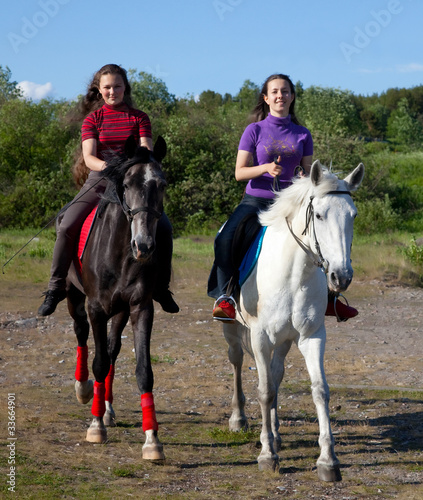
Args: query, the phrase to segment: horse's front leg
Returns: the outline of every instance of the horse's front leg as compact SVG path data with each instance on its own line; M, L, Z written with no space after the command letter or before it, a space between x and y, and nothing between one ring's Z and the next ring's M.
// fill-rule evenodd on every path
M103 419L104 425L108 427L113 427L116 425L115 420L116 416L112 405L113 403L113 384L115 372L115 364L121 348L121 336L129 318L129 311L126 310L114 316L111 322L111 326L108 338L108 351L110 358L110 366L108 374L105 381L105 402L106 410Z
M276 470L280 459L274 449L274 439L271 422L271 407L274 401L276 395L275 388L271 371L271 347L266 335L260 332L255 334L253 331L251 337L251 341L258 374L258 397L261 408L262 416L262 430L260 436L262 448L258 460L259 470Z
M78 401L83 404L87 403L93 398L94 386L93 381L89 380L88 359L88 349L87 342L89 334L89 325L85 308L85 295L71 284L67 294L68 310L74 321L74 331L76 335L78 344L77 347L77 357L75 373L75 390Z
M334 439L331 429L329 411L329 401L330 397L329 390L324 371L324 357L326 333L323 325L320 330L310 338L300 340L298 346L305 359L311 382L312 397L316 407L319 425L319 444L321 451L317 464L318 478L324 481L338 481L342 480L339 463L334 450Z
M228 357L233 367L234 379L234 391L232 401L232 414L229 420L229 429L233 431L247 430L248 426L248 422L244 412L245 402L245 398L242 387L242 368L244 355L241 340L241 326L237 323L233 324L224 324L223 327L224 336L228 344Z
M103 421L103 417L105 413L105 392L106 394L105 380L109 372L110 366L110 359L107 347L107 316L99 309L89 305L89 311L93 332L95 344L95 356L93 362L93 372L95 377L94 390L94 395L91 412L94 418L87 432L86 440L90 442L99 443L104 443L107 439L107 431Z
M275 395L271 409L271 423L274 440L274 447L276 452L280 451L282 441L279 432L278 405L278 391L284 375L284 365L286 356L290 349L292 344L292 340L287 340L275 350L272 358L271 367L272 377L275 390Z
M156 417L153 393L152 393L154 382L150 356L150 342L154 312L152 301L145 309L138 306L131 308L131 319L134 335L134 339L136 359L136 374L137 382L141 395L142 421L142 427L146 437L145 443L142 449L142 458L149 460L164 460L163 446L159 440L158 435L158 423Z

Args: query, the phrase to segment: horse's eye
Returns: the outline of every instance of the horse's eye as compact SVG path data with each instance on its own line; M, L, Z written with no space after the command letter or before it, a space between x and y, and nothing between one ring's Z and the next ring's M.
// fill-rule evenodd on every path
M321 220L323 220L323 218L318 212L316 215L316 219Z

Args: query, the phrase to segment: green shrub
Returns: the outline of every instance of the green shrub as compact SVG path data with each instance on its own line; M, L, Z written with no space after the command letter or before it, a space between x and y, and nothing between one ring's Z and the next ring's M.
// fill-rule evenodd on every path
M360 234L370 234L391 232L400 228L401 221L401 217L393 210L389 195L385 195L384 199L374 199L363 201L357 201L356 204L358 212L358 216L355 222L355 230Z
M418 246L414 237L413 237L409 246L400 249L405 258L410 261L413 265L423 266L423 246Z

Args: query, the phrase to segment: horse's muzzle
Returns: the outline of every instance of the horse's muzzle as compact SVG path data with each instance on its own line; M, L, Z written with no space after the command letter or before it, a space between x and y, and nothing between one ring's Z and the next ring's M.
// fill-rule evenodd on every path
M155 243L153 238L148 238L147 241L139 241L136 239L132 241L132 249L134 257L137 261L146 261L150 259L155 249Z
M352 281L353 273L349 271L348 272L340 273L334 271L329 273L328 280L328 285L330 290L334 292L338 292L339 293L347 290Z

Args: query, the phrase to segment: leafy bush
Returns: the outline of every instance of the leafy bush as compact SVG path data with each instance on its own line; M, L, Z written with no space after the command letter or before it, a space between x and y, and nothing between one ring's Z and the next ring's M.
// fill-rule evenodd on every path
M423 246L417 245L415 237L414 239L413 237L409 246L404 248L401 248L401 252L405 257L408 260L414 265L423 266Z
M401 219L399 215L392 209L392 205L388 194L382 199L374 199L356 202L358 213L354 226L355 230L360 234L365 234L384 233L396 230L400 227Z

